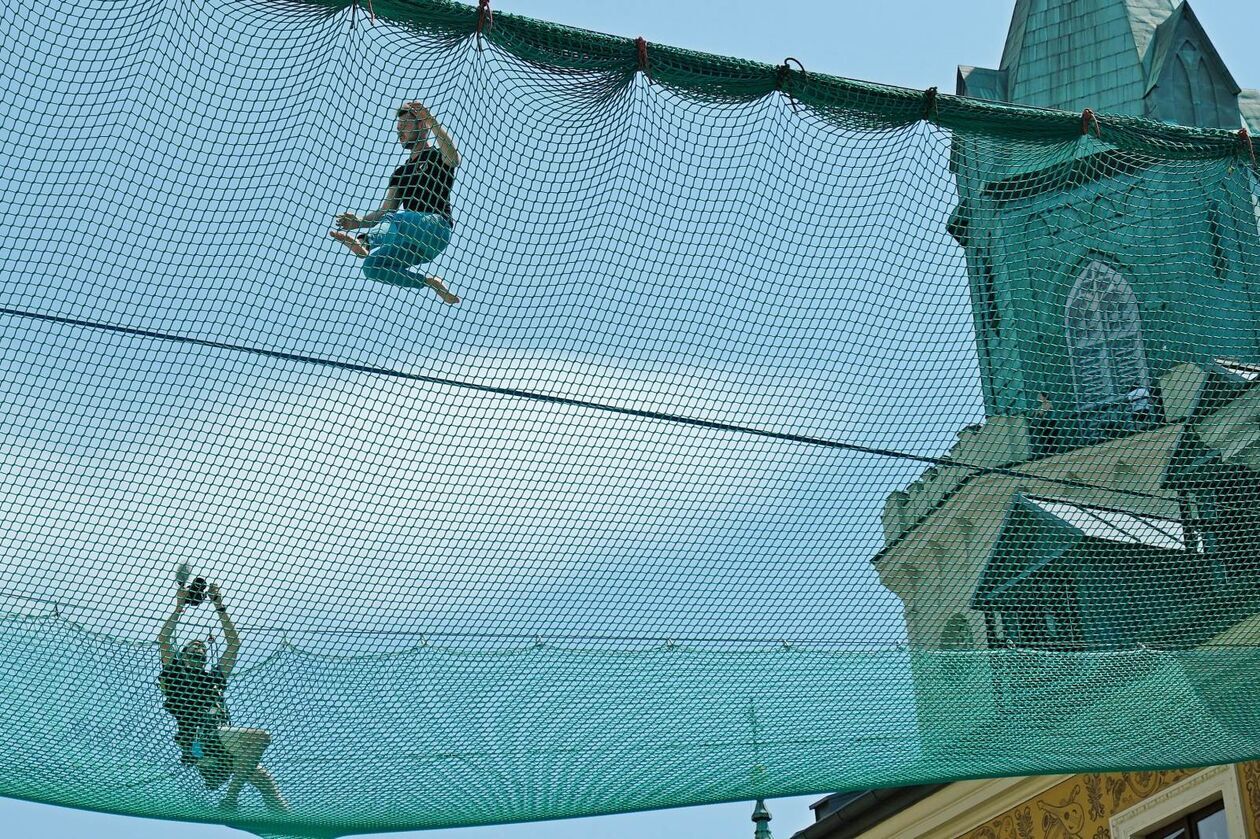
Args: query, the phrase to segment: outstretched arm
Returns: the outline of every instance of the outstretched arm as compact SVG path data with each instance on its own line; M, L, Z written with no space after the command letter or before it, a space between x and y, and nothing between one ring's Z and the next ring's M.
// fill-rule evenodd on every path
M217 585L209 584L207 592L209 597L218 613L226 644L226 649L218 664L220 670L225 678L229 676L236 662L240 647L240 637L223 604L221 593Z
M169 665L175 660L175 652L172 642L174 632L188 599L187 589L181 584L177 592L175 609L163 624L159 632L158 641L161 662L164 667Z
M358 228L376 226L386 214L396 211L401 206L396 194L396 188L391 186L387 190L386 194L379 208L360 217L353 213L348 212L338 215L336 219L337 226L345 230L352 230Z
M412 108L423 122L432 132L435 143L446 165L452 168L458 167L461 161L459 152L448 132L424 105L418 101L407 102L407 107Z

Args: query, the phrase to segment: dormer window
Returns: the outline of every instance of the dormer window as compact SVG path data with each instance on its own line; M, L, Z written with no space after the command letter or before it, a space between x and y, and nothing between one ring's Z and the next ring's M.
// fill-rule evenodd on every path
M1150 377L1142 343L1138 303L1129 283L1111 266L1096 260L1087 265L1078 277L1068 297L1066 312L1066 332L1074 379L1078 407L1086 408L1119 400L1135 388L1150 388Z

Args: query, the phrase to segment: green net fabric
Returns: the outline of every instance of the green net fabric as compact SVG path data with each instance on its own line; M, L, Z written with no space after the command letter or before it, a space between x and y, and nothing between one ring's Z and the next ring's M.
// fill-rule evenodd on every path
M1232 132L1006 107L646 45L444 2L50 2L9 8L3 33L0 211L12 223L0 295L0 794L80 807L240 825L264 835L332 836L377 830L482 824L994 775L1197 765L1260 757L1260 555L1255 543L1260 395L1260 190L1250 140ZM397 107L422 99L458 146L450 242L399 287L364 275L365 263L327 235L338 212L374 210L404 155L393 132ZM218 585L241 649L225 688L172 689L160 676L159 631L174 610L178 565ZM212 668L231 648L232 632L206 603L181 613L170 649L201 639ZM251 761L222 743L243 730L270 738L260 760L289 806L268 807ZM220 746L250 774L234 809L213 781ZM422 280L434 274L463 301L444 305Z

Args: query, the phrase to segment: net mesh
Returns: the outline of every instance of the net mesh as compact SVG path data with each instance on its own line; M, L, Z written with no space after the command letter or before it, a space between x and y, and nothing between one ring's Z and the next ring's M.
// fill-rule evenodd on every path
M443 2L167 2L46 3L8 7L3 37L0 211L13 222L0 297L0 609L0 794L117 812L235 823L263 834L314 835L516 821L1003 774L1159 768L1259 758L1256 473L1260 322L1257 172L1248 142L1233 133L986 104L647 45ZM396 109L418 98L439 122L429 157L457 154L450 225L432 213L400 211L368 231L368 261L326 236L337 213L375 210L400 163ZM224 610L175 599L179 565L220 588ZM432 276L463 301L441 303Z

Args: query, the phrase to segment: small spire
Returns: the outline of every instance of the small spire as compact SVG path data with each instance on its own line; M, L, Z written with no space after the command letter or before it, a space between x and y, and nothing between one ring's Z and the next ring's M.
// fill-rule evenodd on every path
M772 839L769 823L772 818L770 812L766 808L763 799L757 799L754 811L751 818L755 825L754 839Z

